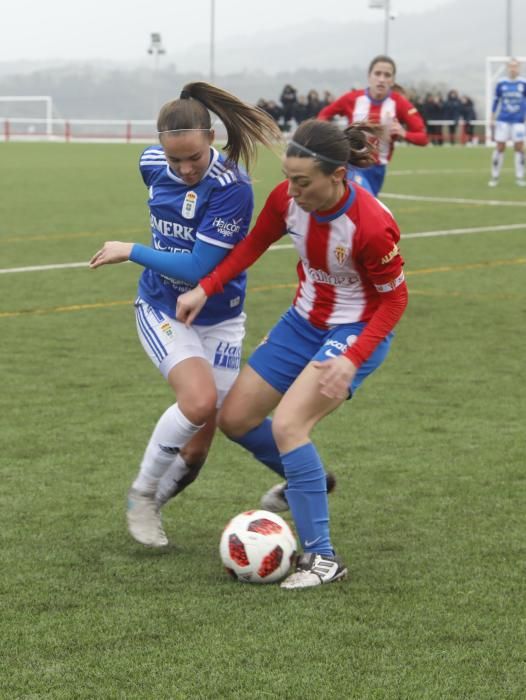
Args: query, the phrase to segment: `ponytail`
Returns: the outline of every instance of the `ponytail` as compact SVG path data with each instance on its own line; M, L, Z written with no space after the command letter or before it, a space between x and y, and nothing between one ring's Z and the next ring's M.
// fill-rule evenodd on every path
M231 93L204 82L193 82L185 85L179 98L164 105L161 110L157 122L158 132L198 129L211 130L212 126L209 110L218 116L225 126L227 133L227 142L224 150L229 161L237 165L241 159L249 169L257 156L257 143L270 147L281 139L281 133L275 121L264 111L242 101Z
M383 133L383 127L379 125L366 122L354 122L346 128L343 132L348 141L350 150L349 154L348 163L353 166L360 168L365 168L375 164L377 162L378 144L379 140Z
M286 156L311 157L316 160L320 169L326 174L331 174L338 167L350 165L361 168L373 165L376 161L378 142L383 130L380 126L364 122L353 123L343 131L336 125L328 122L311 119L303 122L295 132L286 152Z

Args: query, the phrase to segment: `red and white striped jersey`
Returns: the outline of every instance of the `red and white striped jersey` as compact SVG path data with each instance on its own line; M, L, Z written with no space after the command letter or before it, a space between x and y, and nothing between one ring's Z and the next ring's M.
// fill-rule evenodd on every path
M424 121L414 106L403 96L393 90L382 100L375 100L371 98L367 89L349 91L322 109L316 118L327 121L338 115L346 117L350 123L364 121L383 125L385 129L385 135L379 139L379 147L378 162L385 165L392 157L394 142L390 135L390 128L395 118L406 128L405 140L416 145L426 145L428 141Z
M272 243L288 233L300 257L297 267L299 282L293 303L298 313L314 325L323 328L360 321L368 322L381 303L381 295L395 289L404 282L403 263L398 247L400 233L397 225L388 209L366 190L355 184L347 188L344 197L329 211L308 213L302 210L288 193L288 182L281 183L272 191L251 232L216 269L211 278L207 278L201 283L207 293L215 291L239 269L244 269L253 263Z

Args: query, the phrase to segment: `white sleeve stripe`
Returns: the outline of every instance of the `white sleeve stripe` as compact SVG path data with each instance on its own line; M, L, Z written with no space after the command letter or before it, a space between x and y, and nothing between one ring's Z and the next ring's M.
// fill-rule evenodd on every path
M216 162L214 165L214 170L222 172L224 172L226 171L226 167L221 163L220 162Z
M224 242L211 238L197 232L196 238L203 241L222 248L231 249L234 247L234 244Z
M384 284L378 285L374 285L377 291L381 293L384 293L392 291L402 284L405 279L404 272L402 271L399 276L390 282Z
M212 169L210 173L210 176L218 180L221 185L223 186L237 181L237 177L234 172L230 169L216 167L220 164L216 164Z

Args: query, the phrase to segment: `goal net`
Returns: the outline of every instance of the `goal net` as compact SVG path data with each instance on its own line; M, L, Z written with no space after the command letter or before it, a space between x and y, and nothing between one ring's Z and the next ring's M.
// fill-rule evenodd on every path
M53 136L53 101L51 96L0 96L0 118L4 123L4 130L7 129L14 134L18 132L24 135L45 135L49 137Z

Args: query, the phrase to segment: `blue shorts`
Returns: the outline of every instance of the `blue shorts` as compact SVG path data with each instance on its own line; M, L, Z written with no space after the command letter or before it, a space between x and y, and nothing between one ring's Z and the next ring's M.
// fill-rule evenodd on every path
M304 319L291 306L248 359L248 363L263 379L283 395L311 360L323 360L340 355L353 343L366 326L365 321L336 326L328 330L318 329ZM349 388L350 394L354 393L368 375L381 365L389 350L394 334L390 333L376 348L372 354L359 368Z
M386 175L386 166L381 164L377 164L364 168L352 168L352 179L360 184L364 187L364 183L359 180L365 179L367 182L366 188L375 196L377 196L381 189Z

